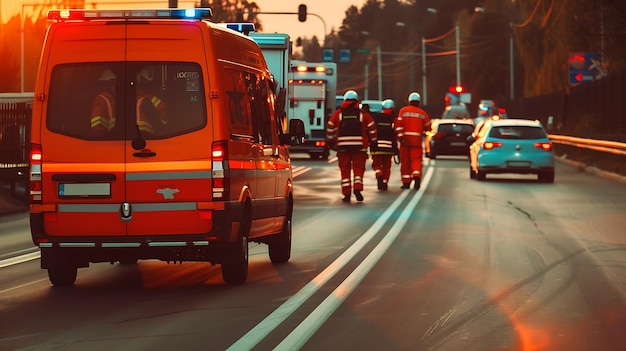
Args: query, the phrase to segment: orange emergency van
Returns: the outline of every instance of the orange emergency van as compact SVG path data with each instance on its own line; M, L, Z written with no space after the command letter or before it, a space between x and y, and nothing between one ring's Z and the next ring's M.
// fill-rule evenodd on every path
M50 10L47 18L53 21L46 35L36 83L32 119L30 181L30 219L33 242L41 249L41 265L54 285L74 285L79 268L94 262L131 263L146 259L156 259L169 262L204 261L221 265L223 280L229 284L244 283L248 274L248 241L267 244L272 263L284 263L290 259L293 198L291 164L287 146L302 143L304 133L302 121L291 121L289 126L282 126L274 111L275 87L260 48L253 40L237 32L209 22L210 9L158 9L154 10Z

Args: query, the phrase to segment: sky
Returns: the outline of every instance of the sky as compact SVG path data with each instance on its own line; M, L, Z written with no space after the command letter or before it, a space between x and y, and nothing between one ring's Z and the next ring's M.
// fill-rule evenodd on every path
M338 30L345 15L346 10L352 5L362 7L366 0L254 0L263 12L297 12L299 4L306 4L309 15L306 22L299 22L296 15L290 15L278 14L274 15L266 14L258 15L263 24L263 32L276 32L287 33L294 39L298 37L305 37L310 38L316 35L322 44L326 33L333 29ZM165 8L169 5L167 0L132 0L128 1L118 0L85 0L86 6L90 9L92 4L97 4L96 8L120 8L124 7L145 8ZM54 3L54 0L0 0L0 16L3 23L13 16L20 13L23 8L26 12L33 8L33 4L39 4ZM200 1L178 0L178 8L193 7L193 4Z

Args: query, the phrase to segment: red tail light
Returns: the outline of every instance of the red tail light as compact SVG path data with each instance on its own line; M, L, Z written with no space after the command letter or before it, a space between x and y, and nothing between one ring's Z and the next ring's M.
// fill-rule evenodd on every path
M433 135L433 138L437 139L441 139L445 137L446 135L446 133L441 132L437 132L437 133Z
M212 159L212 192L213 200L224 200L228 199L228 190L229 186L228 177L228 169L227 150L228 142L224 140L213 142L211 151Z
M542 149L545 151L551 151L552 149L552 143L550 142L538 142L534 144L534 147Z
M40 144L31 144L30 155L30 176L29 174L30 184L29 186L30 190L30 202L33 204L42 204L42 149Z
M501 142L485 142L482 147L483 147L484 150L491 150L497 147L503 146Z

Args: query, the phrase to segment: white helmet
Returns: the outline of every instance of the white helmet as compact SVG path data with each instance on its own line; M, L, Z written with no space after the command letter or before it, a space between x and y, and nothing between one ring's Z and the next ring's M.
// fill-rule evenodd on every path
M408 98L408 102L416 101L419 102L421 98L420 94L416 92L413 92L409 94Z
M139 78L150 82L154 80L154 74L152 70L147 68L143 68L138 75Z
M349 100L358 100L358 95L356 91L352 90L348 90L344 95L344 98L343 96L344 101Z
M395 108L395 104L393 100L391 99L386 99L382 101L382 108L385 109L390 109Z
M105 69L102 74L100 78L97 80L102 81L108 81L117 79L115 74L111 69Z

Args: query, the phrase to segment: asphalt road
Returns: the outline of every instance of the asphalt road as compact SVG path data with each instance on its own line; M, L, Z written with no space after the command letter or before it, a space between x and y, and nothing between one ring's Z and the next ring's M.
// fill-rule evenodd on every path
M364 203L342 204L337 163L295 159L296 193L292 258L287 265L271 265L265 245L251 245L249 280L243 286L229 287L222 283L220 268L203 263L168 264L157 261L142 261L135 265L97 264L80 270L74 288L52 288L36 257L26 255L32 250L26 214L9 215L0 222L0 350L292 350L626 350L626 238L624 234L626 206L626 185L559 162L554 184L538 183L534 176L492 175L483 182L469 179L466 159L445 156L427 164L422 190L401 191L397 167L388 192L377 192L372 172L368 169Z

